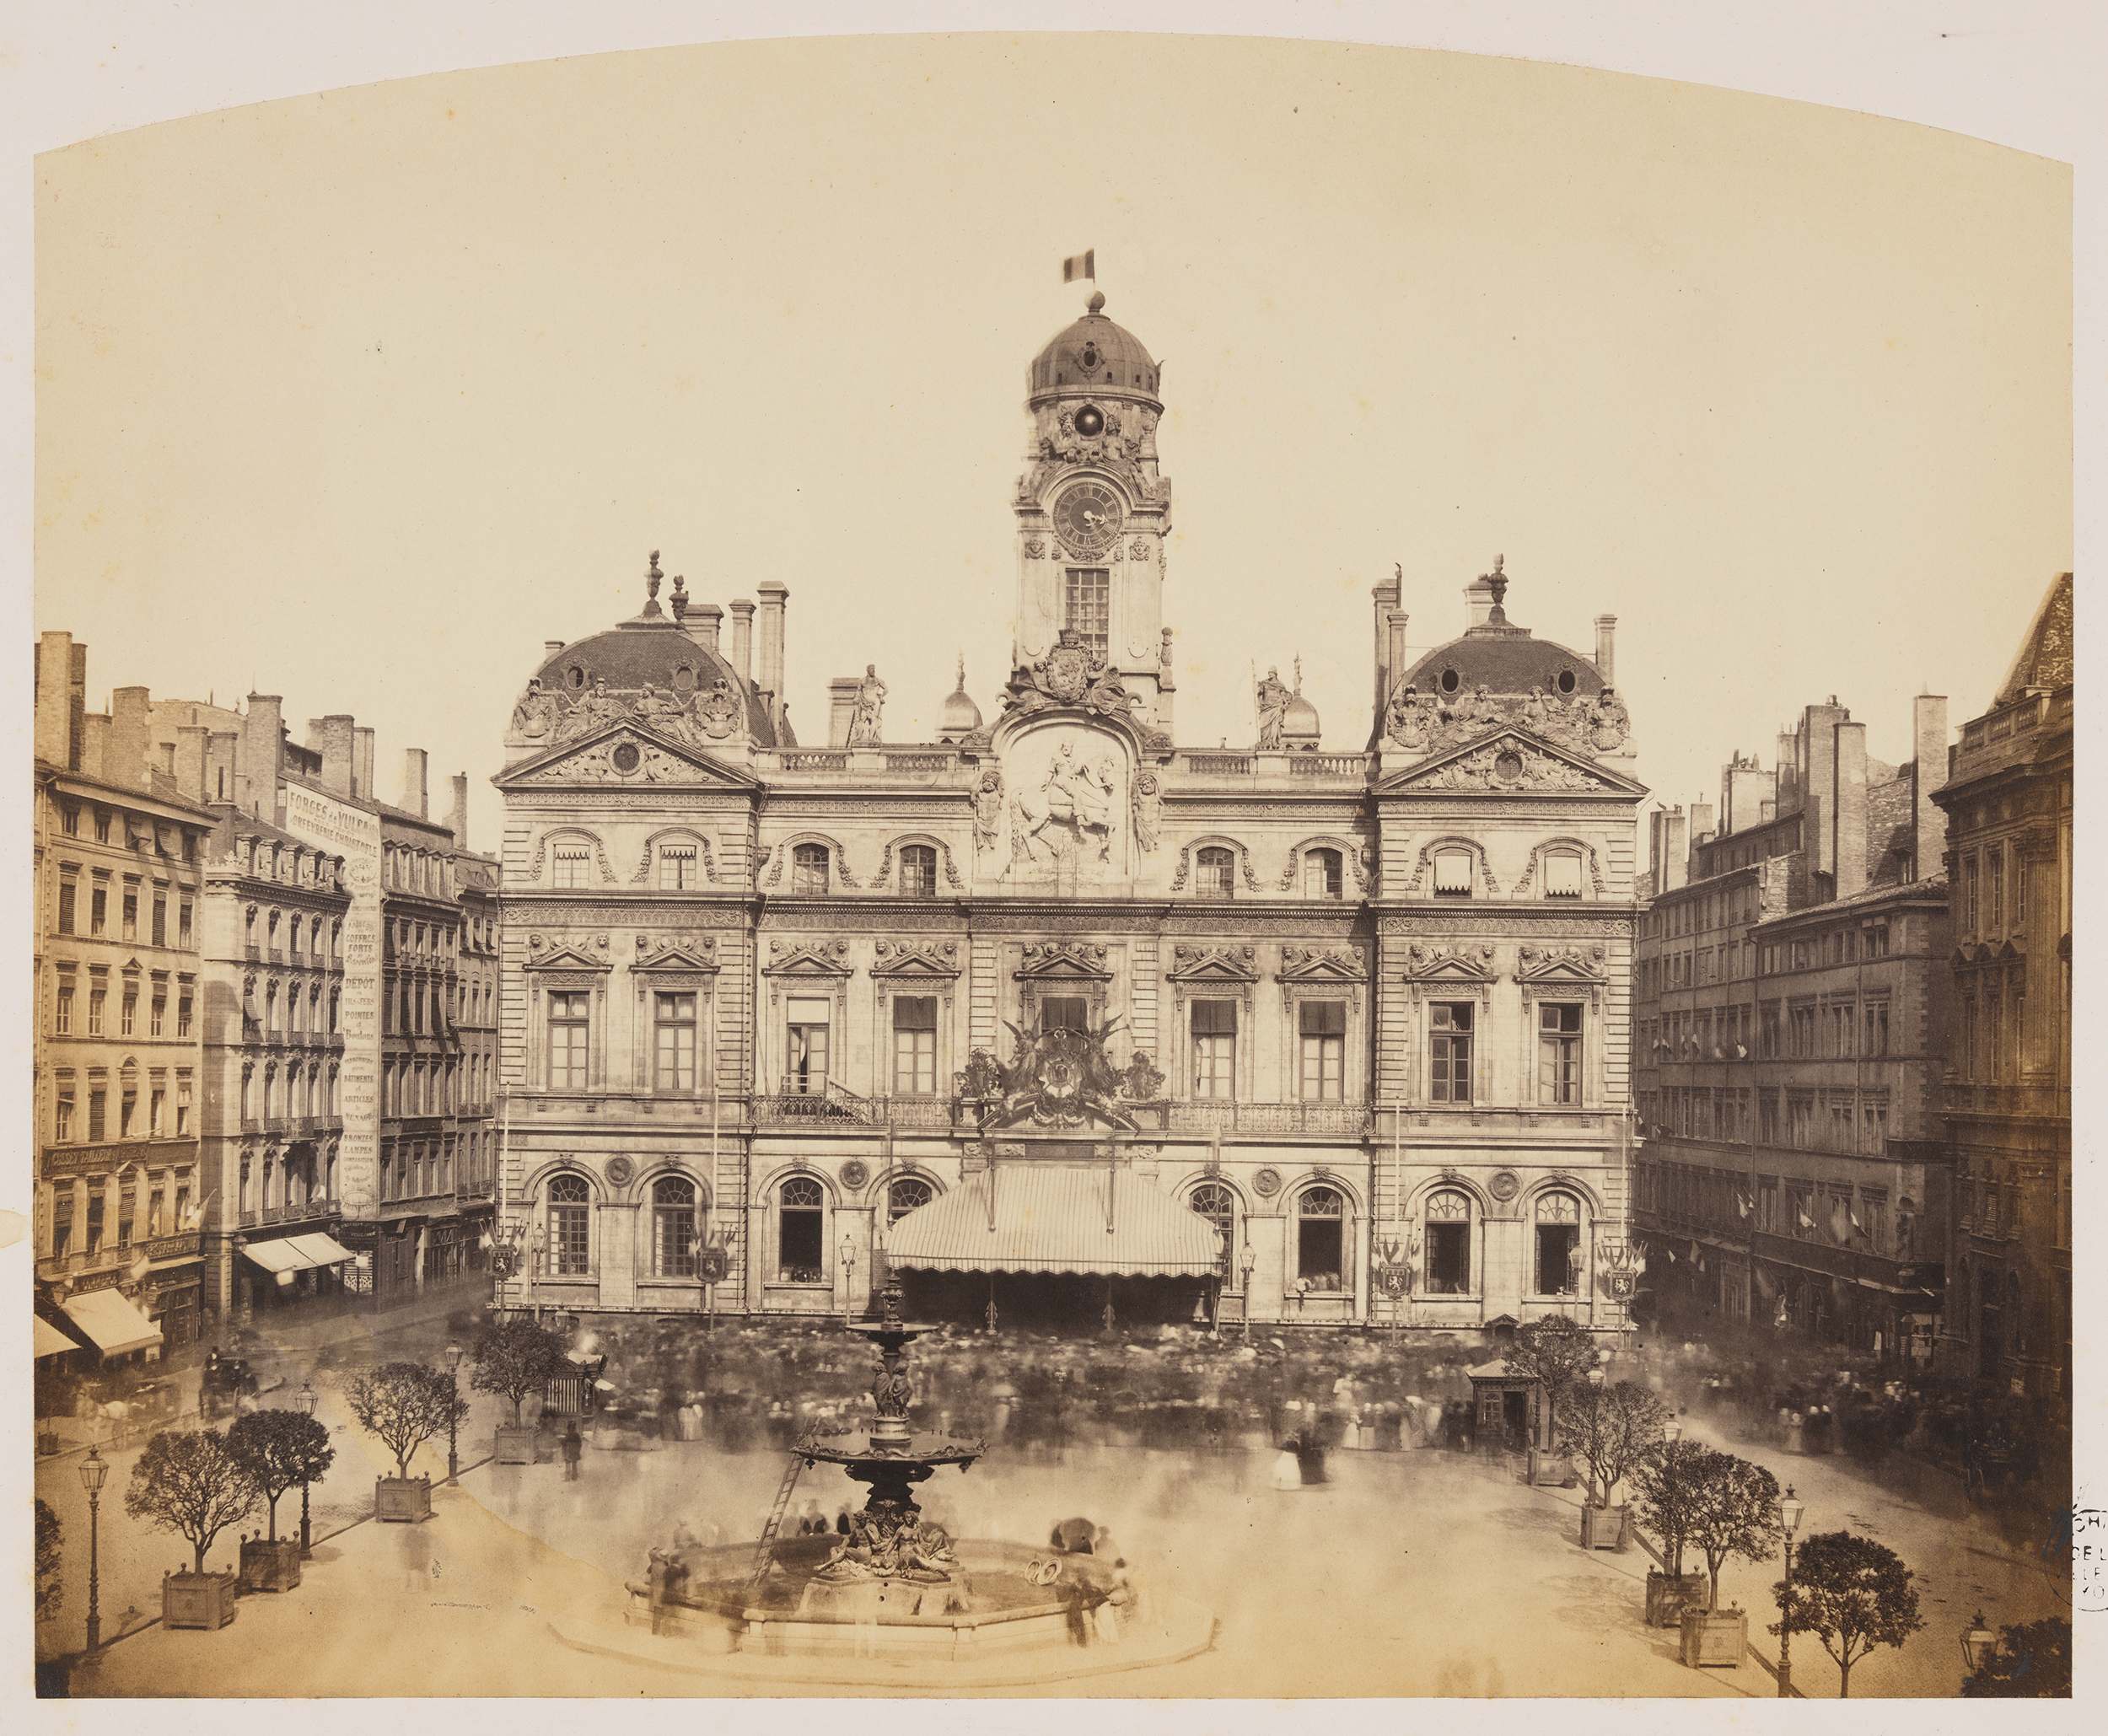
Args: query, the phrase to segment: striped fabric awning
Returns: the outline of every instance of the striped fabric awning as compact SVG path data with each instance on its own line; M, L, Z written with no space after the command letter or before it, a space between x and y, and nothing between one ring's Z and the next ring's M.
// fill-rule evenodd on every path
M889 1264L908 1268L959 1271L1079 1273L1125 1276L1207 1276L1220 1271L1222 1236L1214 1224L1131 1174L1100 1168L1001 1164L901 1217L887 1233L885 1253Z

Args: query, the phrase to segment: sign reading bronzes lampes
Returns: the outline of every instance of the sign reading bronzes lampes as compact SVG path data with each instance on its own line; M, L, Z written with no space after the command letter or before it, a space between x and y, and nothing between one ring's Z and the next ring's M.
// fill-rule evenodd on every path
M344 1205L353 1214L368 1213L377 1200L381 970L381 837L378 818L342 800L296 785L286 785L285 828L306 842L343 857L350 901L343 932L343 975L340 1021L344 1044L339 1077L342 1131L339 1145L338 1177Z

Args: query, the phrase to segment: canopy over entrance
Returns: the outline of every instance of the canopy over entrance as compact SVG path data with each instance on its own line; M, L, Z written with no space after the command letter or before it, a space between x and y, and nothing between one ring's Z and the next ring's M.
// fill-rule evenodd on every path
M163 1332L116 1289L107 1289L73 1296L62 1304L64 1312L108 1357L159 1346L163 1342Z
M40 1317L33 1316L34 1345L34 1358L39 1360L47 1356L67 1353L83 1347Z
M888 1232L885 1252L889 1265L925 1271L1205 1277L1221 1270L1221 1236L1215 1225L1130 1174L1111 1169L1034 1164L1001 1164L968 1178L960 1186L904 1216Z
M243 1250L245 1255L253 1263L273 1273L285 1273L331 1266L354 1259L352 1253L324 1233L313 1233L249 1243Z

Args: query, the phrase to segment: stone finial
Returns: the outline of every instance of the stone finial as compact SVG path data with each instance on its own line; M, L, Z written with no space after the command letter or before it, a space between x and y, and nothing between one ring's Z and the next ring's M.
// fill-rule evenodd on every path
M663 577L659 565L659 551L654 550L649 554L647 579L648 596L656 599Z
M690 600L685 590L685 580L682 575L675 575L673 579L673 588L670 600L671 615L677 622L684 619Z
M1490 587L1492 596L1492 605L1487 624L1494 626L1507 626L1503 604L1509 582L1503 571L1504 556L1497 553L1492 572L1481 577Z
M1102 292L1094 290L1089 298L1087 304L1087 309L1089 314L1094 315L1101 313L1105 304L1105 298Z

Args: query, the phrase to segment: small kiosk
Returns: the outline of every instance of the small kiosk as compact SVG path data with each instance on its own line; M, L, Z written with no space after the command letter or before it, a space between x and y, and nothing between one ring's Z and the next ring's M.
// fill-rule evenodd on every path
M1481 1450L1490 1457L1510 1453L1526 1456L1531 1482L1563 1484L1569 1475L1564 1458L1554 1450L1551 1414L1538 1377L1511 1372L1503 1358L1467 1369L1471 1388L1476 1437Z

